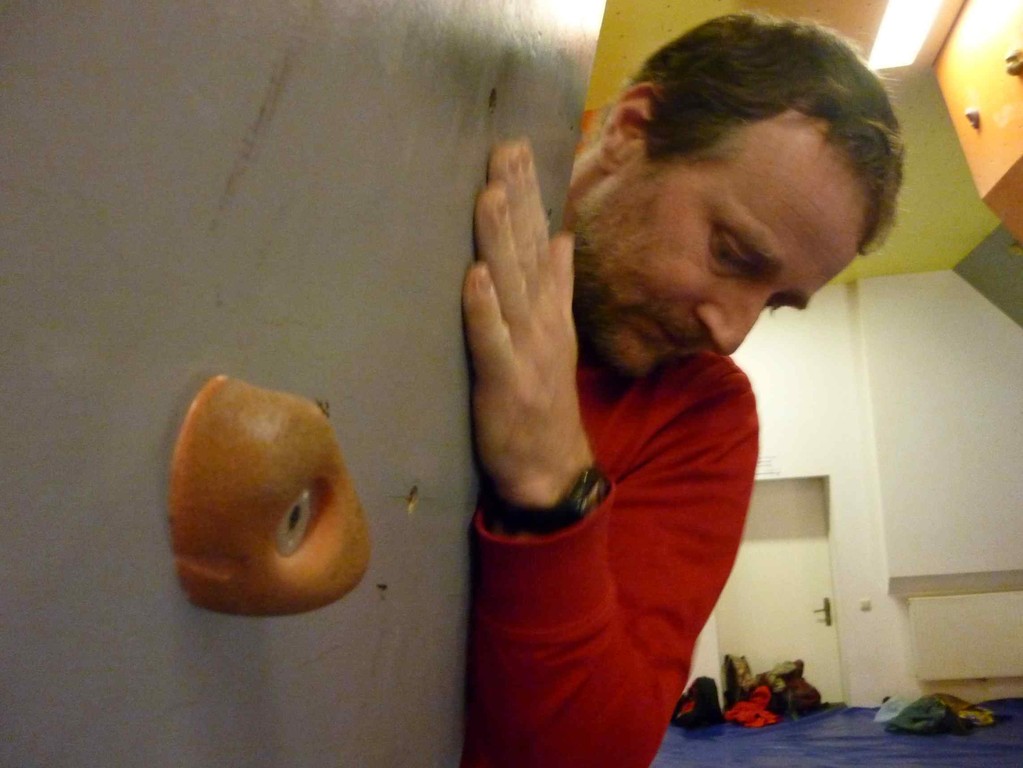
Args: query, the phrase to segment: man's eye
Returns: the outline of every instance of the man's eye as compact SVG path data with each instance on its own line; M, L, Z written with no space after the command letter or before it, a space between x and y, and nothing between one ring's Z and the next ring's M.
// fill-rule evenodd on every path
M759 269L759 261L756 256L743 251L721 239L718 245L716 256L719 262L731 270L747 275L755 275Z
M720 251L719 257L722 262L734 267L745 269L751 266L749 261L741 254L734 251L729 248L726 248Z

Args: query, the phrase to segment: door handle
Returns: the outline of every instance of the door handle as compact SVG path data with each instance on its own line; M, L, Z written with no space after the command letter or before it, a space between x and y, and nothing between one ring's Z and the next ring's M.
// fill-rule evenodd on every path
M832 624L831 603L829 598L825 597L823 600L823 608L814 610L813 613L824 613L824 622L826 626L831 626Z

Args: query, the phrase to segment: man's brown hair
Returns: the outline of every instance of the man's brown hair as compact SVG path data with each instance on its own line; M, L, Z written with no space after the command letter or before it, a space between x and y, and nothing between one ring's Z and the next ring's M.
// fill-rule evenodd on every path
M714 19L698 26L654 53L632 80L636 83L649 82L655 86L653 116L647 128L647 155L651 160L698 158L714 150L739 127L793 110L827 123L827 141L840 150L867 195L866 223L858 246L861 253L882 242L894 221L897 196L902 180L904 151L899 124L882 81L868 67L852 45L833 31L812 23L777 19L756 14L734 14Z

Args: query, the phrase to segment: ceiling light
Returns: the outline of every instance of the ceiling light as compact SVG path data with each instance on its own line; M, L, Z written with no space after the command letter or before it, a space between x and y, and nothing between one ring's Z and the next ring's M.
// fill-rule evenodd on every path
M941 0L889 0L868 63L871 68L875 70L906 66L914 63L921 48L926 39L941 6Z

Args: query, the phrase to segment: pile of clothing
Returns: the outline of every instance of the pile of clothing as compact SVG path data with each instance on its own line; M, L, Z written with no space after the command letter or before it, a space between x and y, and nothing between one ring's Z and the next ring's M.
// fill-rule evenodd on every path
M785 717L796 718L819 708L822 704L820 692L803 677L804 665L802 660L786 661L759 675L753 675L744 656L726 655L723 666L725 712L721 710L716 683L710 678L698 677L679 700L672 718L672 724L686 728L695 728L727 721L747 727L762 727L776 723Z
M822 707L820 692L804 678L804 662L800 660L782 662L767 672L753 675L745 656L726 655L723 664L724 694L726 710L724 716L726 720L748 727L760 727L776 723L784 717L798 717Z
M875 722L884 723L887 731L922 734L952 733L965 734L975 727L994 725L996 718L991 710L965 701L950 694L938 693L910 701L897 697L886 699L874 718Z

